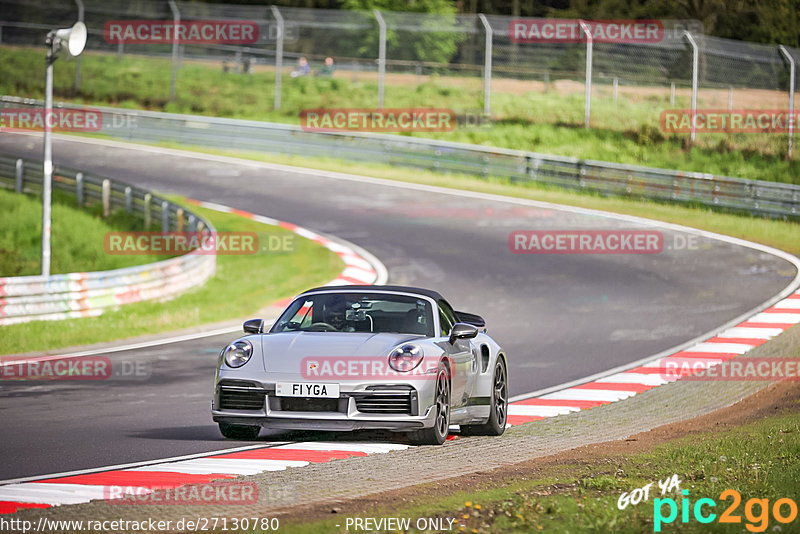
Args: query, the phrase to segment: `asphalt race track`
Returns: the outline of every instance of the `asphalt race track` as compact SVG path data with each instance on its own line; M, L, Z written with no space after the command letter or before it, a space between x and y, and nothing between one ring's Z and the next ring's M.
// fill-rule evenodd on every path
M54 162L127 181L143 187L219 203L290 222L347 239L375 254L388 267L390 283L425 286L441 291L457 309L478 313L486 317L490 334L502 344L509 355L512 396L567 382L644 358L692 339L746 312L782 290L796 274L794 267L784 260L754 250L700 237L695 250L678 250L672 245L685 241L673 231L664 231L665 250L659 254L581 255L577 254L521 255L510 252L507 238L513 230L638 229L643 225L600 216L538 208L399 187L259 168L258 164L209 161L188 155L148 154L142 151L55 139ZM110 354L111 359L146 361L152 365L152 375L147 381L118 381L0 384L0 423L2 427L0 480L185 455L247 444L223 440L210 417L209 406L217 352L233 337L227 335ZM41 160L39 136L0 135L0 152ZM46 326L59 329L58 321Z

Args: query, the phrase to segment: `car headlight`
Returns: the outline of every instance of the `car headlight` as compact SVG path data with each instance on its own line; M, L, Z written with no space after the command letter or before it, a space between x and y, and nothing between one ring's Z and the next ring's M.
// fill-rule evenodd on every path
M253 352L252 344L248 341L244 340L240 340L232 343L224 350L224 361L229 367L236 368L240 367L247 363L251 357Z
M392 369L399 372L407 372L412 370L418 366L423 359L423 352L420 346L410 343L406 343L393 349L389 356L389 364Z

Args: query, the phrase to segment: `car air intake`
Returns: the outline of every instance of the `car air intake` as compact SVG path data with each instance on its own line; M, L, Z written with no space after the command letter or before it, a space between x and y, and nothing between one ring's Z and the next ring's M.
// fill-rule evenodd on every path
M338 412L340 403L338 398L312 398L290 397L280 398L280 410L284 411L305 412Z
M266 391L256 388L236 386L226 386L222 385L220 388L220 409L239 410L247 410L258 411L264 409Z
M364 394L352 395L355 399L356 408L359 412L366 413L401 414L412 415L412 406L411 391L406 390L388 391L384 390Z

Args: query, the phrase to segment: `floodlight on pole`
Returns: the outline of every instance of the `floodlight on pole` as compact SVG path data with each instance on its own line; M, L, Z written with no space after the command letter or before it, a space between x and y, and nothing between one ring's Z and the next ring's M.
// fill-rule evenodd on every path
M48 35L46 42L50 48L48 56L54 61L56 57L65 54L72 57L76 57L81 54L85 47L87 40L87 28L83 22L77 22L70 28L64 28L51 31Z
M87 29L83 22L78 22L70 28L66 28L50 31L47 35L45 42L47 46L44 124L44 142L42 203L43 201L42 218L42 248L41 252L42 276L50 276L51 250L51 200L53 167L52 160L52 136L53 64L59 56L75 57L81 54L85 47L87 39Z

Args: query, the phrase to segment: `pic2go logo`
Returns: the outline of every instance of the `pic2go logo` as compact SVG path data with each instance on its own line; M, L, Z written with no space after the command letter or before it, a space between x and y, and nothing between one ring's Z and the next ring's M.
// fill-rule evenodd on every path
M768 528L771 510L772 517L780 523L786 524L794 521L798 514L797 504L790 498L777 499L770 510L769 499L750 498L745 504L744 509L745 518L749 521L744 525L749 532L763 532ZM688 497L689 491L684 488L680 506L681 522L685 524L690 522L690 511L696 521L703 524L713 523L717 516L708 509L715 508L717 504L712 498L703 498L696 501L692 507ZM676 520L679 512L679 506L673 498L656 498L653 503L654 509L654 532L662 532L662 524L670 524ZM737 490L727 489L720 493L719 500L725 501L731 498L732 502L719 517L718 523L742 524L742 517L735 513L743 498ZM668 514L664 516L665 506L668 510Z

